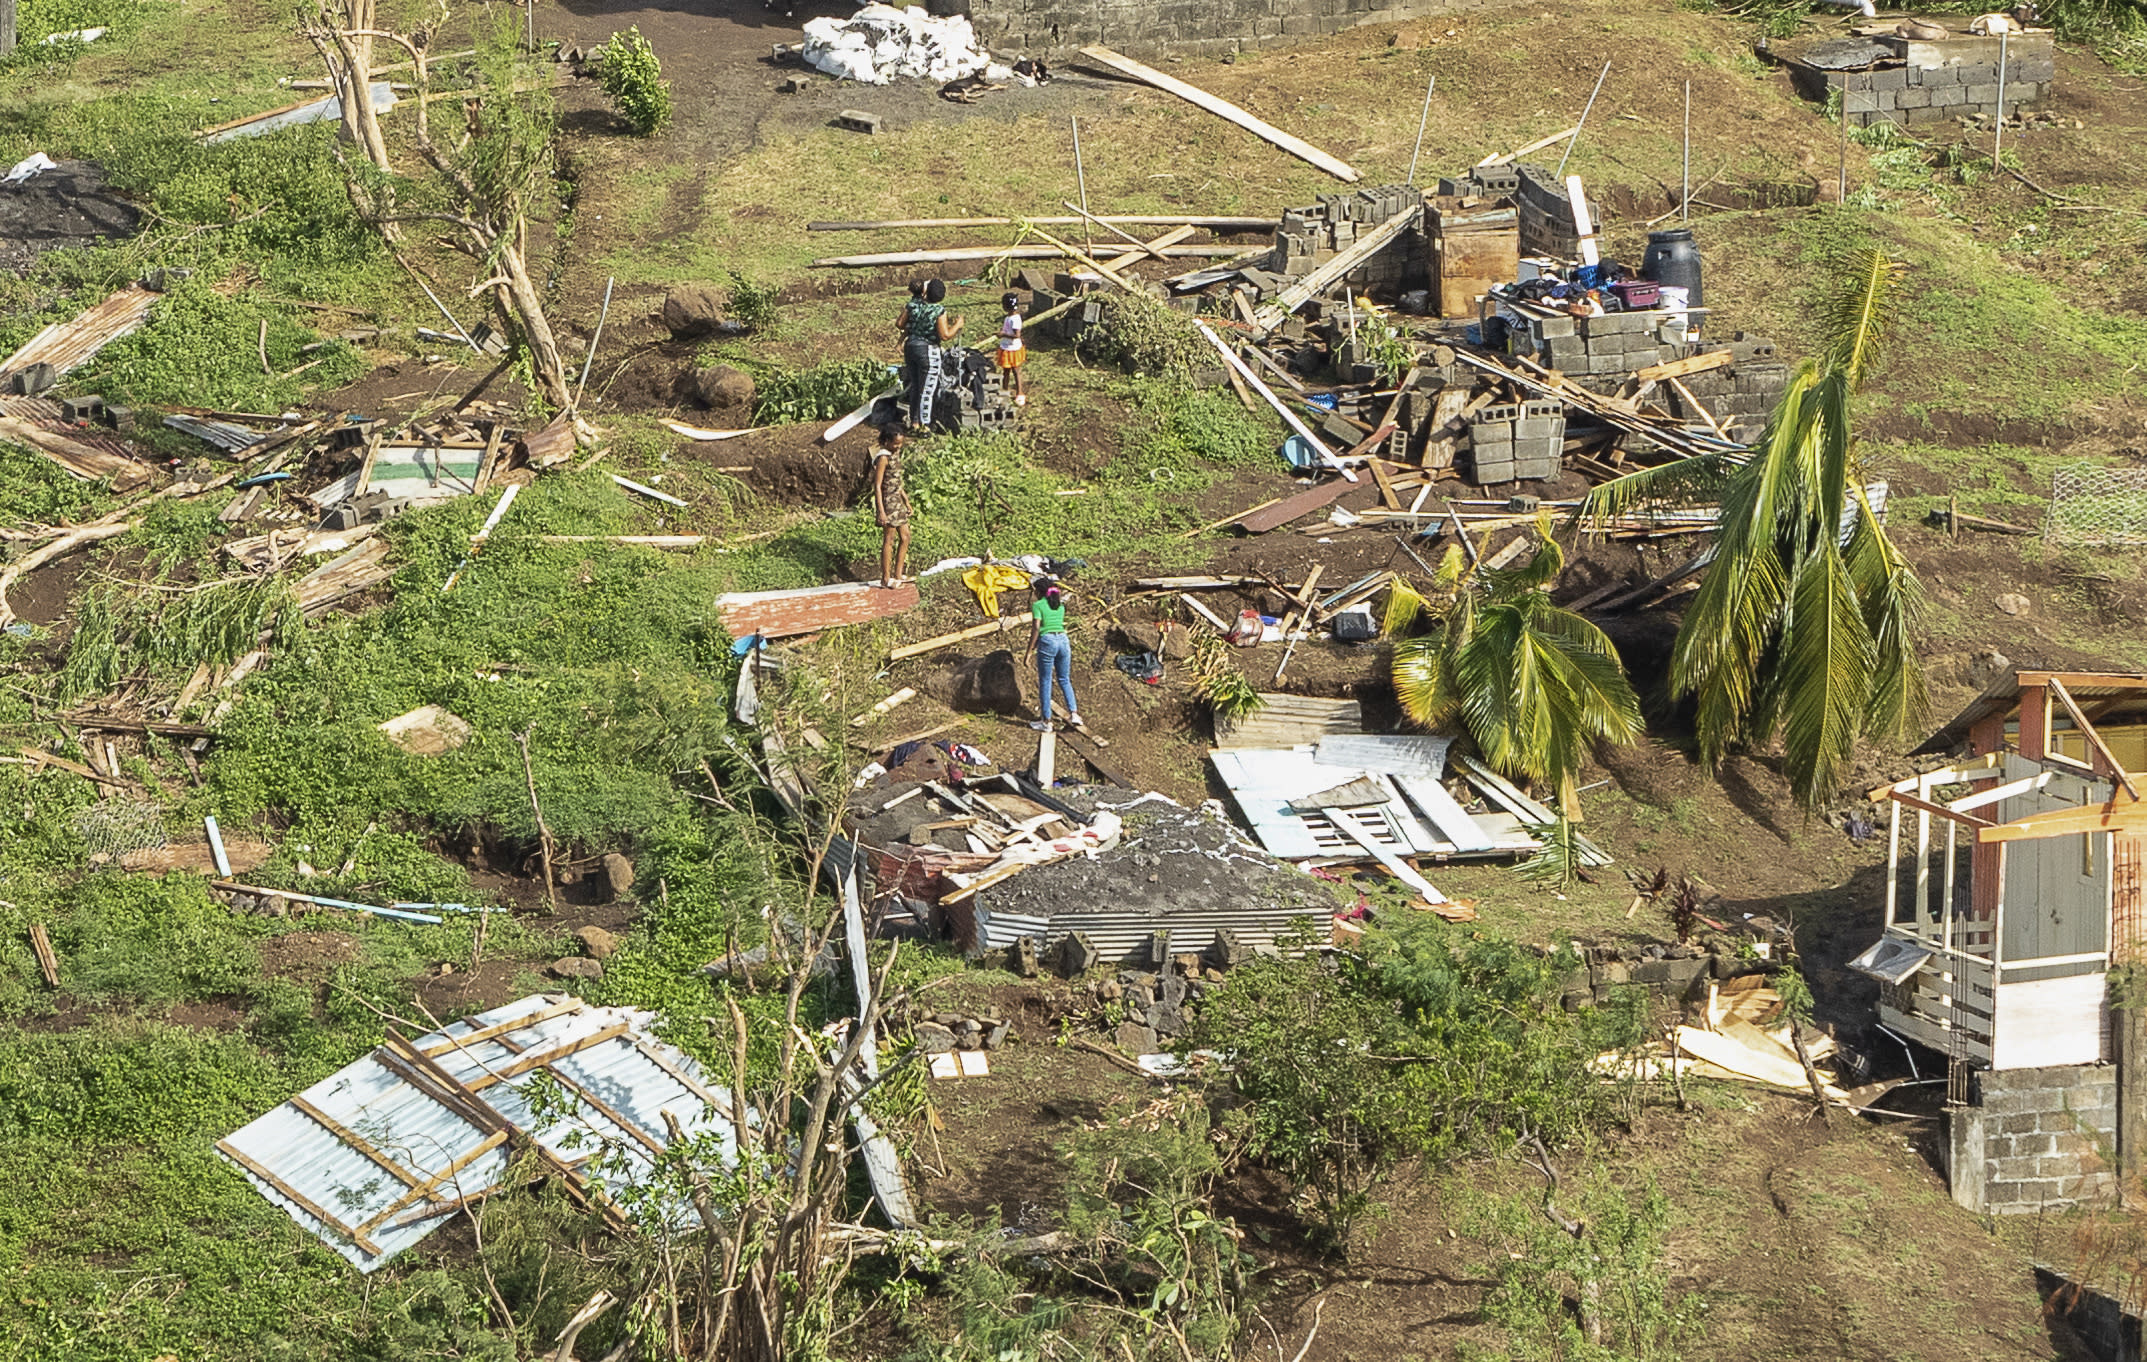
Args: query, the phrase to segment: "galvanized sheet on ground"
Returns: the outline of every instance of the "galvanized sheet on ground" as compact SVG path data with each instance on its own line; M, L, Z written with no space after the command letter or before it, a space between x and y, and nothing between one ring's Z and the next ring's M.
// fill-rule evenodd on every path
M463 1160L471 1160L437 1188L438 1200L454 1200L491 1189L505 1173L510 1155L504 1145L479 1153L487 1133L403 1080L375 1052L299 1094L312 1107L362 1139L407 1175L399 1178L293 1103L279 1105L222 1142L341 1224L329 1225L244 1167L240 1170L259 1191L361 1272L370 1272L442 1225L452 1206L420 1220L427 1204L408 1194ZM726 1120L694 1091L707 1085L694 1059L652 1037L653 1015L629 1009L585 1007L442 1052L435 1062L465 1084L624 1022L627 1032L548 1062L545 1067L599 1100L659 1146L668 1144L666 1110L689 1132L713 1131L725 1158L732 1152ZM539 1082L533 1071L483 1087L478 1099L569 1163L614 1146L628 1156L623 1170L587 1166L583 1175L611 1189L638 1181L651 1167L651 1156L639 1137L577 1097L573 1116L540 1123L524 1090ZM523 1017L537 1018L565 995L532 995L413 1040L421 1052ZM379 1218L364 1234L378 1254L353 1242L350 1231ZM691 1210L682 1203L663 1212L684 1218Z
M1367 774L1361 767L1325 765L1311 748L1239 749L1211 751L1209 759L1265 850L1278 857L1293 860L1328 855L1349 855L1362 849L1321 820L1289 811L1289 802L1344 784ZM1440 838L1411 815L1394 790L1387 786L1391 799L1367 830L1382 843L1392 842L1399 855L1436 854L1452 850L1452 844Z
M981 906L976 909L978 944L987 949L1005 949L1025 937L1047 943L1077 930L1086 935L1105 959L1125 963L1147 960L1152 933L1168 929L1173 953L1199 953L1210 949L1218 931L1227 929L1241 946L1274 945L1297 924L1310 920L1315 932L1323 936L1332 920L1331 910L1325 914L1254 909L1218 909L1211 912L1177 913L1162 917L1145 914L1104 912L1037 916L997 912Z
M142 326L159 294L136 283L121 289L69 321L48 325L0 363L0 375L41 363L50 365L61 376L84 364L103 347Z
M783 637L892 616L913 608L920 599L914 582L890 589L862 582L784 591L723 594L714 603L726 629L734 639L752 636Z

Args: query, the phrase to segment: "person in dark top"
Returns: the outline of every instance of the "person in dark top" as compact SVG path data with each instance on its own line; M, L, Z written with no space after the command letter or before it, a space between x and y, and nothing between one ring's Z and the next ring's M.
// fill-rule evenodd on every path
M946 288L942 281L935 279L912 285L912 296L898 321L904 336L904 360L910 425L929 429L932 419L931 404L940 379L941 351L962 330L963 318L947 316L945 304Z
M905 488L902 458L905 436L898 422L890 422L883 430L873 457L872 478L875 521L883 530L881 586L892 588L904 583L911 532L912 507Z

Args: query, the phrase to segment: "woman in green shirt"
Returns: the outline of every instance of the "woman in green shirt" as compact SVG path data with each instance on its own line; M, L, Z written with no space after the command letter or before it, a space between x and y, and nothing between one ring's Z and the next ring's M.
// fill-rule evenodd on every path
M1051 729L1054 676L1065 698L1068 725L1084 729L1071 680L1071 651L1065 623L1066 597L1059 583L1047 578L1037 578L1032 586L1038 596L1032 605L1032 637L1029 648L1035 653L1040 686L1039 719L1030 725L1033 730L1044 731Z

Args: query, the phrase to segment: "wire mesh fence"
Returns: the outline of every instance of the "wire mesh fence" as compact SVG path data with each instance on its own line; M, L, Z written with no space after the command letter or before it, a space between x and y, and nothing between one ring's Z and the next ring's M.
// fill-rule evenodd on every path
M128 853L166 846L168 841L162 808L154 802L113 797L82 809L75 817L76 832L83 840L91 865L116 868Z
M2055 543L2111 546L2147 544L2147 468L2114 468L2086 463L2061 467L2054 474L2050 516L2046 520L2046 538Z

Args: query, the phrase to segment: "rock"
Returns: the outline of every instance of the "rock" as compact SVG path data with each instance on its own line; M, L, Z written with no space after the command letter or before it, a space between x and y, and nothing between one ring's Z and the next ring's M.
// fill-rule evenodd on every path
M1108 1002L1116 1001L1124 996L1125 986L1115 981L1102 982L1098 987L1097 995L1101 1001Z
M702 284L680 284L667 291L662 310L662 322L675 339L696 339L716 334L722 329L721 298L714 289Z
M1005 1042L1011 1030L1011 1022L1007 1020L999 1020L994 1023L984 1036L983 1047L987 1050L996 1050Z
M438 755L459 748L471 737L471 727L466 721L437 705L426 705L381 723L377 726L391 744L412 755Z
M2031 605L2029 598L2017 592L2006 592L1995 597L1993 604L2001 612L2014 617L2023 617L2030 613Z
M976 1051L984 1048L983 1037L980 1032L965 1032L956 1037L956 1048L963 1051Z
M1152 623L1140 621L1130 621L1121 626L1137 650L1153 653L1165 661L1183 660L1191 654L1190 634L1188 628L1171 621L1159 621Z
M1132 985L1127 987L1124 997L1130 1010L1137 1012L1144 1012L1155 1004L1155 993L1145 985Z
M971 1035L980 1034L984 1028L981 1022L973 1018L965 1018L954 1028L958 1033Z
M552 962L548 967L548 973L556 978L567 979L600 980L604 977L604 968L597 960L586 957L563 957Z
M951 1029L935 1022L921 1022L915 1027L914 1034L917 1045L925 1054L938 1054L952 1052L956 1047L956 1039Z
M736 412L742 419L750 416L755 394L755 385L751 376L728 365L715 365L699 373L695 379L695 395L703 406L713 411Z
M1171 1037L1180 1034L1184 1029L1184 1016L1177 1005L1159 1001L1145 1014L1148 1025L1158 1036Z
M1187 983L1185 977L1175 972L1163 976L1159 991L1159 998L1162 1003L1174 1008L1182 1004L1187 994Z
M2010 659L1994 649L1986 649L1975 653L1969 665L1969 677L1972 684L1980 689L1990 685L2012 667Z
M965 659L934 673L921 687L927 695L961 713L1013 715L1024 711L1014 654L1009 649L998 649L980 658Z
M608 959L618 948L618 936L602 927L588 926L577 929L573 935L581 944L585 953L589 958L599 961Z
M610 901L615 901L630 895L636 878L635 866L631 860L622 854L612 852L605 855L602 861L602 870Z
M1154 1053L1158 1050L1158 1040L1155 1032L1145 1025L1131 1021L1119 1024L1113 1039L1120 1050L1132 1056Z
M1207 984L1218 985L1225 983L1225 974L1220 970L1211 968L1205 971L1202 977Z

